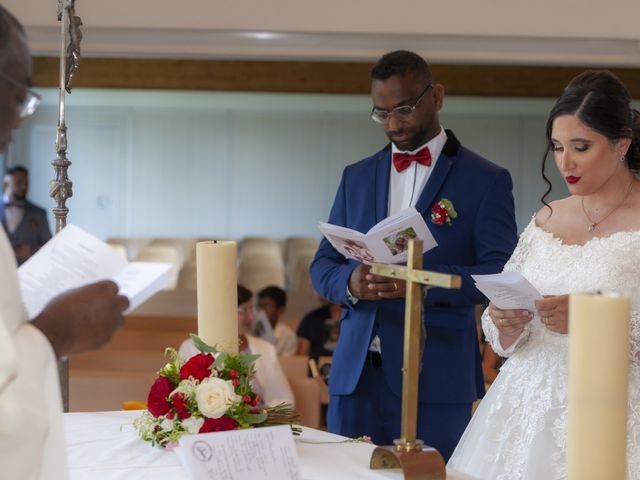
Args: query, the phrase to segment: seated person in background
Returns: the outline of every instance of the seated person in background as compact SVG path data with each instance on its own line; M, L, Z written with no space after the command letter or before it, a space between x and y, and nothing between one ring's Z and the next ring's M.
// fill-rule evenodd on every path
M317 360L321 356L332 356L337 343L340 329L340 320L341 309L340 305L332 303L325 298L320 297L323 306L311 311L304 316L301 321L297 331L298 339L297 355L306 355Z
M271 343L248 334L251 325L256 318L252 301L252 292L239 284L237 288L238 308L238 331L240 344L239 349L240 353L256 354L261 356L255 362L255 374L252 385L254 392L261 396L265 406L269 407L284 403L295 404L294 397L277 357L276 349ZM191 339L187 339L180 345L179 354L186 359L200 353L195 347Z
M286 292L282 289L276 286L269 286L258 292L258 307L266 316L273 331L277 353L280 355L292 355L296 354L298 341L296 335L291 328L279 320L282 316L285 310L286 304Z

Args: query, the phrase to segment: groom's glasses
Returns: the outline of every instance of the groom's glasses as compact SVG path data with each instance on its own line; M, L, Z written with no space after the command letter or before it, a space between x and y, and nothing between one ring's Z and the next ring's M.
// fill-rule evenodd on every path
M370 114L371 118L377 123L382 124L387 123L393 114L400 118L406 118L413 114L417 106L424 96L434 85L429 83L416 100L413 105L405 105L397 107L390 111L374 108L372 110Z

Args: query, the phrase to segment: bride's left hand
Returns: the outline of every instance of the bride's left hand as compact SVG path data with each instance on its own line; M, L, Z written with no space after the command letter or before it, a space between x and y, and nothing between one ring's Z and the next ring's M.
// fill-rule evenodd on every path
M568 333L568 295L559 295L557 296L545 296L544 299L536 302L536 306L541 320L547 329L557 333L566 334Z

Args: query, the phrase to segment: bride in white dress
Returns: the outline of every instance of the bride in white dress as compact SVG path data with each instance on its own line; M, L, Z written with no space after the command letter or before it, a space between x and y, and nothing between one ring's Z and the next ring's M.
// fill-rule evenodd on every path
M501 310L492 305L483 313L482 322L487 339L498 354L508 358L468 426L448 464L453 469L487 480L552 480L566 478L567 385L568 381L567 360L568 354L567 295L573 292L616 291L629 295L631 302L629 396L627 447L628 479L640 479L640 187L634 172L640 168L640 114L630 108L630 97L624 85L609 71L582 73L570 83L552 110L547 125L548 152L552 150L556 165L566 182L571 196L543 207L525 229L505 271L520 271L546 298L536 304L537 311ZM602 328L606 330L607 318L602 318ZM593 359L598 362L598 351L593 351Z

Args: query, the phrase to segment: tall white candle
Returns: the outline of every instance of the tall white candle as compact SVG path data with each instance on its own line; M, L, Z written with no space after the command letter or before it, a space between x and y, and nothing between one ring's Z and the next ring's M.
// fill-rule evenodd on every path
M569 306L569 380L568 403L567 472L567 480L626 480L626 433L628 394L629 340L629 298L615 295L570 295Z
M197 275L198 329L198 335L206 343L228 353L238 353L237 272L236 268L237 246L236 242L230 241L208 241L197 243L196 248Z

